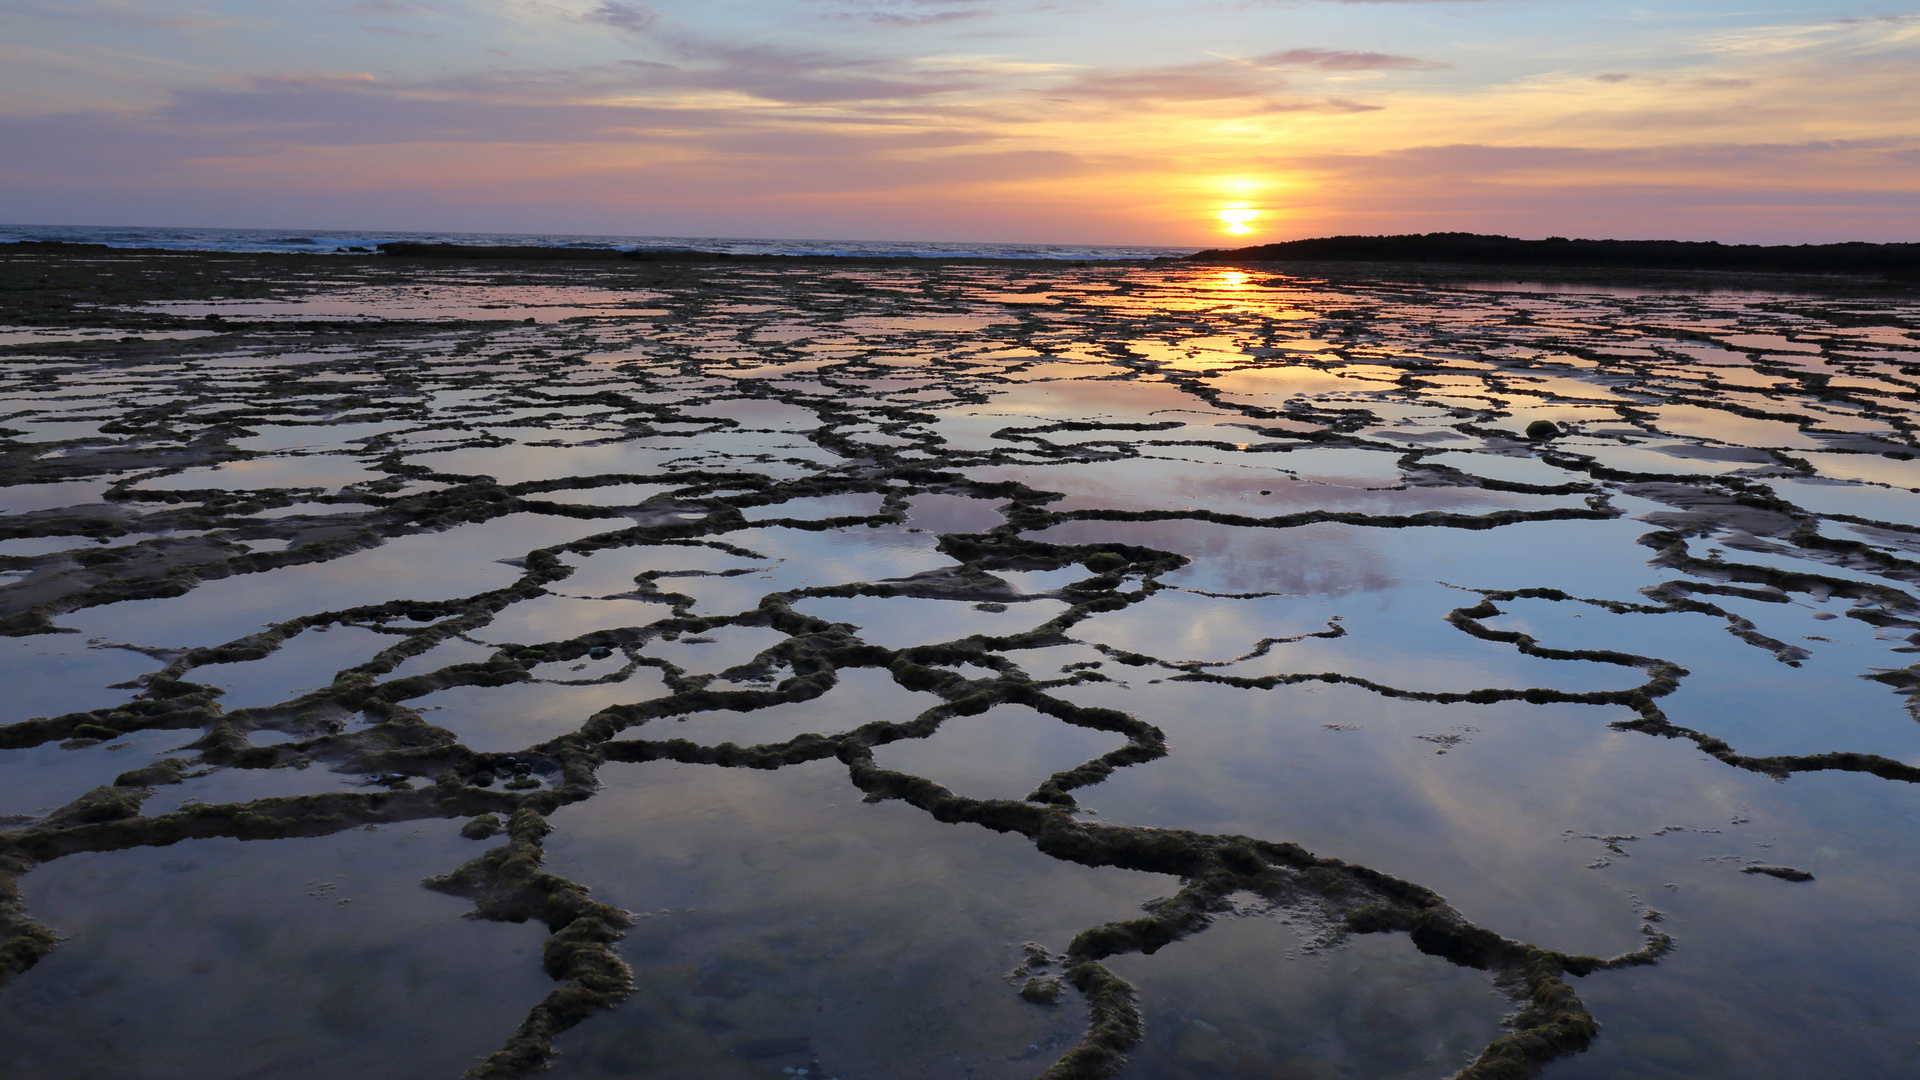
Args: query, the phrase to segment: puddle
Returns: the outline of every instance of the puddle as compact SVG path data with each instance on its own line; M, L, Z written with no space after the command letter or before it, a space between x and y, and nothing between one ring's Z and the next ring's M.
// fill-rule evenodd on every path
M289 517L308 516L329 516L347 514L363 513L374 509L370 504L350 501L329 502L298 502L282 507L267 509L247 516L251 518L273 520Z
M761 570L737 576L679 577L660 579L661 589L695 598L690 611L703 615L730 615L755 608L765 595L810 587L828 587L877 578L901 578L954 564L935 550L938 535L926 531L915 533L899 526L857 527L820 532L774 527L738 530L716 538L779 561Z
M162 668L164 664L143 654L123 649L94 647L78 635L37 635L28 637L0 639L0 680L8 689L0 716L7 724L38 717L111 707L130 698L135 691L114 686Z
M260 799L324 793L352 789L366 784L364 778L332 772L323 766L311 765L305 768L281 767L266 769L219 769L206 776L184 779L180 783L161 786L141 805L142 814L156 818L196 803L211 805L249 802Z
M901 740L876 749L875 764L932 780L970 798L1022 800L1054 773L1065 771L1126 745L1121 734L1072 726L1021 705L999 705L981 714L949 718L929 738Z
M498 647L460 638L453 638L441 642L424 652L408 658L395 667L384 679L395 680L433 672L452 665L485 662L497 652Z
M561 560L575 567L574 573L548 587L548 591L566 596L599 597L631 593L638 587L637 576L650 572L663 572L676 575L659 579L657 586L664 591L678 591L689 579L677 575L691 572L714 573L748 569L769 563L768 559L754 559L719 548L692 544L665 544L602 549L586 555L568 553Z
M95 480L17 484L0 487L0 514L14 514L102 503L106 490L120 477L108 477Z
M409 707L422 711L430 723L453 731L462 744L481 752L520 752L579 729L594 713L610 705L634 703L665 695L665 687L656 669L641 668L621 682L580 686L530 682L493 686L461 686L442 690L405 702Z
M714 710L656 719L630 733L632 737L650 740L684 739L707 746L729 742L742 746L781 743L804 734L831 734L848 731L874 721L904 723L941 703L934 695L913 692L899 685L888 672L871 669L841 669L834 687L821 696L807 701L786 702L748 711Z
M60 615L59 623L88 635L134 644L181 645L230 641L293 617L386 602L396 598L423 601L452 599L510 585L522 575L518 569L498 561L608 530L608 523L528 514L511 514L488 522L458 526L440 533L396 537L381 545L326 562L290 566L206 582L182 597L126 601Z
M594 867L606 901L649 913L622 946L642 988L631 1007L609 1012L562 1038L554 1074L571 1077L683 1076L740 1063L743 1047L770 1075L818 1062L820 1075L1027 1078L1080 1035L1084 1007L1038 1008L1023 1001L1003 974L1018 962L1021 941L1060 942L1080 927L1131 915L1141 901L1175 887L1166 877L1072 867L1035 853L1028 842L975 828L943 826L896 804L863 806L837 761L786 768L775 773L655 764L609 768L603 792L556 817L567 838L551 844L551 865L562 874ZM646 821L644 843L632 830Z
M1122 461L1082 464L968 469L971 478L987 481L1013 479L1043 490L1067 492L1067 497L1052 505L1059 510L1110 509L1133 511L1211 511L1260 519L1320 510L1366 514L1399 515L1438 511L1473 512L1494 509L1548 509L1585 506L1579 499L1464 488L1395 488L1401 478L1331 475L1297 476L1281 470L1292 464L1291 455L1265 455L1273 461L1209 469L1188 462ZM1309 467L1322 463L1302 460Z
M674 489L674 484L618 484L590 488L568 489L540 493L531 497L558 503L582 505L618 507L637 506Z
M715 674L752 660L762 652L788 639L787 635L773 629L761 627L722 627L695 634L685 635L676 640L657 640L646 644L645 653L672 663L690 674Z
M1920 495L1907 491L1829 481L1776 479L1768 482L1779 497L1812 512L1829 515L1843 515L1920 528Z
M0 749L0 810L0 814L39 817L66 804L95 787L112 784L119 775L147 766L200 737L199 729L145 731L129 733L111 741L70 750L53 743L18 749Z
M646 625L668 613L662 604L627 600L584 599L572 596L550 595L521 601L496 614L487 625L470 632L472 638L492 644L533 644L566 640L597 630Z
M404 421L377 421L364 423L341 423L306 425L256 425L254 436L234 439L231 445L242 450L271 452L336 450L386 434L403 430L411 425ZM247 472L232 472L235 466L261 464L255 460L228 466L227 476L247 477ZM243 483L234 485L212 484L205 486L300 486L296 485L264 485Z
M145 1078L194 1072L325 1078L344 1068L368 1075L392 1075L393 1064L452 1076L486 1054L553 985L540 970L540 931L531 927L461 919L471 903L420 888L421 874L453 868L476 852L453 822L433 821L268 844L192 839L167 847L69 856L24 878L26 901L67 935L60 949L12 985L0 1002L11 1036L0 1052L0 1068L11 1074L62 1080L104 1075Z
M220 702L224 708L231 709L280 704L329 685L337 672L364 663L377 653L397 643L401 639L353 626L313 627L285 641L277 650L260 660L199 666L187 674L188 679L225 690Z
M1472 1062L1489 1041L1503 1033L1498 1019L1514 1007L1485 974L1420 954L1404 935L1363 935L1340 948L1302 957L1302 938L1312 942L1311 930L1282 923L1280 914L1218 918L1209 929L1149 957L1128 955L1110 966L1138 987L1149 1034L1121 1075L1128 1077L1250 1075L1403 1078L1446 1076Z
M137 490L172 491L209 489L252 490L272 488L322 488L332 491L347 485L379 478L383 475L367 469L354 459L327 455L276 457L233 462L216 467L188 469L182 472L143 481L136 486Z
M877 493L851 493L839 495L804 497L791 499L781 503L748 508L743 512L749 521L758 521L773 519L821 520L830 518L856 516L870 516L880 512L883 496Z
M908 597L813 597L794 603L794 610L813 617L855 625L862 640L891 649L900 649L982 635L992 637L1010 636L1033 630L1065 611L1068 605L1060 601L1042 599L1000 606L1002 610L990 610L968 602Z
M994 501L939 494L915 495L910 501L907 516L909 527L935 534L956 533L966 534L987 532L1003 524L1004 518L996 508Z
M409 463L447 474L490 476L504 484L602 475L653 474L669 471L670 463L686 454L676 441L646 439L603 445L568 447L515 445L430 452L410 456Z

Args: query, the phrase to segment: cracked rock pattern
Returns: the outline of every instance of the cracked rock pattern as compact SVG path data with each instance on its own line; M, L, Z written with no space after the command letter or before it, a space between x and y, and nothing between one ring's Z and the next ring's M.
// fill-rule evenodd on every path
M1919 1062L1912 952L1920 652L1920 304L1902 295L1563 281L1542 285L1279 276L1207 267L785 261L605 267L99 252L0 256L0 650L0 1073L25 1076L908 1077L1505 1077L1909 1075Z

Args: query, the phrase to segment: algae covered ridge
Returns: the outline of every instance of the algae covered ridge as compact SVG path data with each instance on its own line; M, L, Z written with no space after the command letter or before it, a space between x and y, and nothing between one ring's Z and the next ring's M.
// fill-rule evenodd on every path
M0 252L0 889L0 1074L43 1077L422 1076L985 1078L1898 1076L1920 1067L1915 994L1920 652L1920 300L1860 283L1413 280L1203 266L890 261L506 262L26 249Z

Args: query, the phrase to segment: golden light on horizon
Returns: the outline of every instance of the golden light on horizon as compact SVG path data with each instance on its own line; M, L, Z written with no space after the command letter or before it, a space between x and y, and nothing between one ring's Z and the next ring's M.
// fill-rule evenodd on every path
M1236 206L1220 209L1216 215L1225 225L1225 232L1234 235L1247 235L1253 231L1249 223L1261 216L1259 210L1243 206Z

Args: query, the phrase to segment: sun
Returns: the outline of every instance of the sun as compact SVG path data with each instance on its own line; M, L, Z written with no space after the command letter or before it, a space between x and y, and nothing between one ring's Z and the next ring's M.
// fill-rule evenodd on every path
M1260 211L1243 205L1219 209L1217 216L1225 225L1225 232L1234 235L1247 235L1253 231L1249 223L1260 216Z

